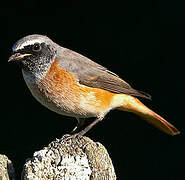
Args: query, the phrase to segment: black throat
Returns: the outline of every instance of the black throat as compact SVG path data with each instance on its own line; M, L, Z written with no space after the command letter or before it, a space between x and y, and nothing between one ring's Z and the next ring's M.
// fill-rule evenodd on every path
M50 65L53 61L54 57L56 53L56 51L50 46L43 43L41 45L41 50L37 52L35 52L32 50L32 46L28 45L30 46L25 47L22 51L20 49L20 53L24 54L25 53L32 54L29 56L27 56L22 59L20 64L24 71L27 72L34 74L37 73L41 73L45 71Z

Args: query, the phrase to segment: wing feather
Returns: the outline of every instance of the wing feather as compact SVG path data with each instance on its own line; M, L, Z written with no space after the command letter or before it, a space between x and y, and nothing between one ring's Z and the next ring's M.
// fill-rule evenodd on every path
M151 99L150 95L141 91L136 90L131 87L128 83L123 80L117 75L106 68L100 65L81 55L71 50L63 48L61 52L62 52L57 59L57 61L60 67L65 71L73 73L78 79L80 84L95 88L99 88L115 93L122 93L134 96L137 96L149 99Z

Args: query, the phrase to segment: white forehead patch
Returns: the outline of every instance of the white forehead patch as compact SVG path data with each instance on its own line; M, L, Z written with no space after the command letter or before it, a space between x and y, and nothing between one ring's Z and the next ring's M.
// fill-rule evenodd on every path
M24 42L19 44L19 42L15 43L13 47L12 48L13 51L16 51L22 49L26 46L35 44L36 43L41 43L45 41L41 39L34 39L32 40L28 40Z

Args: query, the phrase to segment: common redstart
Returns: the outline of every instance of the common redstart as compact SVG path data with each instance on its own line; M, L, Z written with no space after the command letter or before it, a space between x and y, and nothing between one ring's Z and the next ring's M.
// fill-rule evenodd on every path
M106 68L83 56L71 50L60 46L44 35L35 35L29 35L16 42L13 47L13 53L9 60L9 61L18 63L22 67L22 71L24 79L33 96L43 105L55 112L63 115L75 117L78 121L78 127L73 130L76 131L83 123L85 118L94 117L96 119L77 134L83 135L98 122L102 120L109 111L113 109L117 109L135 113L147 121L168 134L173 135L179 134L179 131L175 127L160 116L148 108L135 97L140 97L150 99L151 97L146 93L134 89L117 75Z

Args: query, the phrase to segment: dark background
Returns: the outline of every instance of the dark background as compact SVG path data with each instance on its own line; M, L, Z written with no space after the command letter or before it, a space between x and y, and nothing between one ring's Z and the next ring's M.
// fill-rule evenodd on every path
M92 140L101 142L107 149L113 162L117 175L118 179L127 179L131 180L138 179L165 179L172 180L184 178L185 148L185 138L184 134L185 126L185 114L184 81L185 73L184 69L185 49L185 3L181 2L170 2L167 0L142 2L143 1L126 1L119 3L115 1L111 3L105 2L99 3L75 1L72 0L65 3L60 3L43 1L42 3L31 1L26 1L20 5L16 0L1 7L0 12L1 31L0 35L1 67L0 75L1 85L0 91L1 97L0 153L5 154L13 161L16 171L18 180L26 158L32 157L33 152L41 149L54 139L62 137L65 133L69 133L76 124L75 118L66 117L56 114L48 110L37 102L32 96L25 84L20 70L16 65L6 63L11 53L11 48L16 41L26 35L35 33L47 35L56 42L63 46L78 52L101 64L117 74L132 85L136 89L147 92L152 95L152 101L141 99L144 103L177 127L181 131L180 135L173 137L166 135L148 124L133 114L119 111L112 111L107 115L103 121L86 134Z

